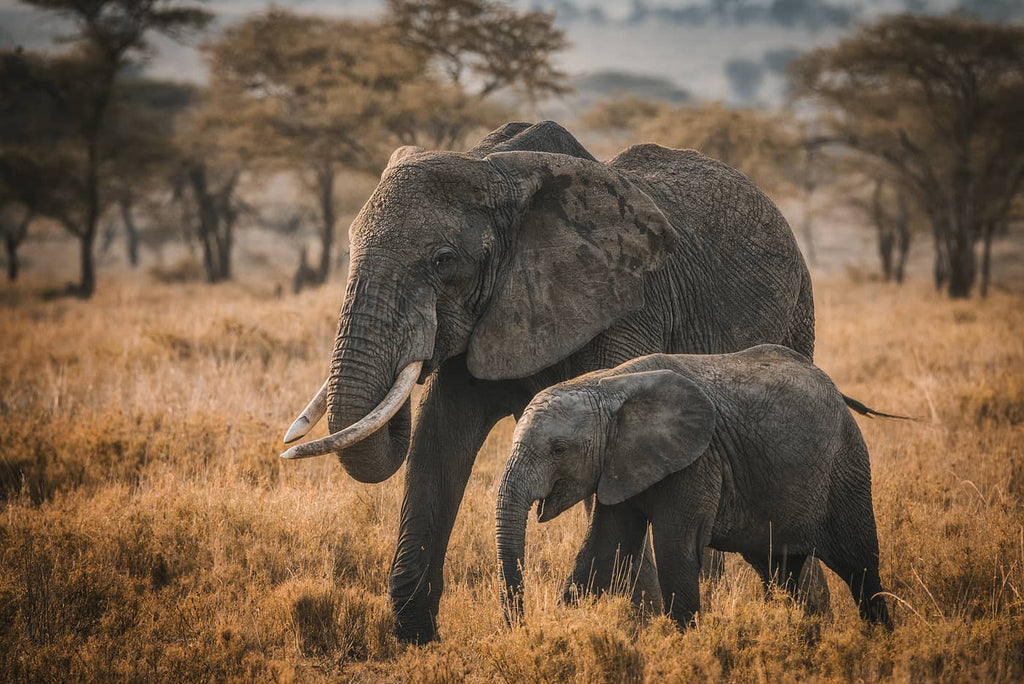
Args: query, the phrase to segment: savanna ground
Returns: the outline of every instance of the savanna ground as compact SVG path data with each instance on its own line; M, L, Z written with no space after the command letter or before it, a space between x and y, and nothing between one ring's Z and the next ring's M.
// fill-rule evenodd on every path
M557 605L556 599L586 526L581 506L546 525L529 524L525 628L509 631L498 614L492 506L513 423L501 422L480 453L452 539L440 619L443 642L420 648L399 645L391 635L384 585L396 538L402 476L375 486L354 483L331 458L289 463L278 459L282 432L324 378L342 286L280 297L258 278L227 285L163 284L150 276L102 273L94 301L44 300L39 278L0 289L0 676L13 680L129 679L134 680L578 681L783 680L1019 680L1024 677L1024 296L998 291L984 301L948 301L920 280L899 288L835 273L816 278L818 362L845 392L882 410L919 416L919 423L858 418L871 452L883 583L891 593L896 625L891 635L862 625L846 588L831 573L832 618L807 617L782 594L763 602L754 572L731 558L723 582L706 589L699 626L682 635L664 618L638 620L624 599L602 599L574 609Z

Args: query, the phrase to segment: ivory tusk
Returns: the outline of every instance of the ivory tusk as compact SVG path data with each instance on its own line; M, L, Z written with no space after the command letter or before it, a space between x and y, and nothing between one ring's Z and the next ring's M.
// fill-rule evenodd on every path
M320 421L326 412L327 405L328 385L329 381L325 381L317 393L292 424L286 433L283 440L286 444L294 441L306 435L310 429Z
M340 431L318 440L297 445L280 454L282 459L298 459L324 455L347 447L359 442L378 430L394 416L409 396L418 378L423 365L422 359L409 364L403 369L387 394L377 407L356 423Z

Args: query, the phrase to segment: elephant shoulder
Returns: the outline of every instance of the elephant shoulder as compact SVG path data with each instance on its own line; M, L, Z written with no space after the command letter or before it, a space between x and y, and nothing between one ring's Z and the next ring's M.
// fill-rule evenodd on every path
M565 128L553 121L544 121L536 124L517 122L507 124L489 134L478 144L467 153L473 156L484 157L494 152L517 151L530 151L556 153L594 161L597 161L584 146Z

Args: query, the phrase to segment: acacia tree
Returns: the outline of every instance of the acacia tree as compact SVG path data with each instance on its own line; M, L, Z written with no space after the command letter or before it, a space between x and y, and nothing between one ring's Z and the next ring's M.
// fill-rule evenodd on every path
M331 266L337 214L336 179L343 168L377 171L387 158L391 141L386 120L412 118L413 98L404 97L402 91L418 80L427 81L420 54L398 44L389 28L377 23L300 16L285 10L273 9L226 29L221 38L207 49L211 72L210 91L217 94L227 125L243 128L252 139L261 141L256 154L265 167L295 171L313 197L319 210L321 251L315 282L325 282Z
M107 195L118 211L125 231L127 259L132 268L139 263L140 232L136 215L138 206L146 203L152 195L167 191L177 159L175 127L184 111L196 103L196 89L190 86L138 77L132 77L124 80L116 92L111 105L109 124L105 144L118 152L107 164Z
M835 47L818 49L793 62L791 73L794 94L824 107L820 123L842 145L883 162L928 218L935 243L935 285L953 297L968 297L977 277L977 243L982 242L982 272L987 274L991 239L1005 222L1014 197L1020 194L1024 180L1024 75L1024 27L983 22L959 16L933 17L901 15L867 26Z
M41 86L57 101L56 111L65 123L59 152L65 163L51 165L50 170L68 177L59 183L77 196L55 216L80 242L80 280L76 294L89 298L95 290L93 246L106 200L103 187L105 162L117 154L117 150L103 146L109 111L119 76L131 61L146 58L149 34L154 32L173 37L180 37L207 24L211 15L198 7L173 0L23 0L26 4L64 16L75 25L71 52L53 61L50 80Z
M599 103L581 117L583 124L590 129L623 132L630 141L652 141L672 148L691 148L724 162L746 174L767 191L777 195L794 193L805 162L798 131L788 118L746 108L731 108L718 103L675 106L660 104L638 99L617 98Z
M212 284L232 279L232 261L236 225L246 208L238 195L239 186L255 155L254 147L264 142L243 125L247 113L240 103L226 96L215 87L208 87L200 96L198 105L183 116L177 138L175 194L185 208L191 198L191 208L186 213L194 222L194 233L200 243L207 282Z
M434 95L443 96L445 119L433 118L427 127L418 131L435 148L454 148L480 121L480 108L491 95L503 89L517 90L531 105L543 96L567 93L566 76L553 65L552 56L567 46L564 33L556 27L554 13L517 10L497 0L387 0L384 23L394 28L399 41L423 55L451 87L442 93L434 90Z
M875 233L877 251L883 281L902 284L905 274L905 267L920 213L913 204L911 195L901 184L901 178L890 173L886 167L876 162L864 164L864 160L841 159L832 161L838 166L837 177L831 186L832 196L838 199L838 203L860 215Z

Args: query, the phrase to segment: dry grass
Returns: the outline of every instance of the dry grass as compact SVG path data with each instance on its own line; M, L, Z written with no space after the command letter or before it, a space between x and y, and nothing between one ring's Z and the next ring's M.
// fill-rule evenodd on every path
M331 460L284 463L277 459L281 433L325 373L340 294L338 287L278 300L242 286L158 285L140 280L104 283L95 301L41 301L29 285L0 291L0 668L9 679L253 680L595 681L859 679L1020 680L1024 668L1024 299L1001 293L984 302L950 302L917 285L898 288L836 280L817 282L819 362L846 392L882 410L921 415L922 423L860 420L872 454L884 583L894 595L896 628L892 635L870 630L856 618L853 602L833 576L833 619L807 618L783 596L763 603L753 572L731 559L724 582L708 590L699 627L681 635L663 618L641 622L622 599L604 599L575 610L556 605L556 595L586 526L580 509L543 526L529 525L527 628L508 632L499 621L491 507L512 424L501 423L482 452L452 539L441 617L443 643L424 648L401 647L391 636L383 587L395 542L402 478L377 486L357 485Z

